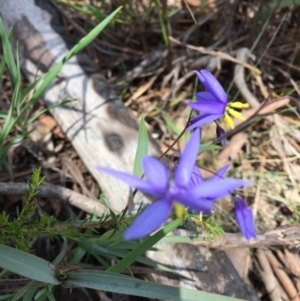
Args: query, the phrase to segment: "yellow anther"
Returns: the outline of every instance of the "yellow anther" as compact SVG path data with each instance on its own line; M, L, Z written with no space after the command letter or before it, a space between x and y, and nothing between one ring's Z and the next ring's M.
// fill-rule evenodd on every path
M234 129L234 123L231 117L226 113L225 114L224 119L224 123L228 125L231 129Z
M200 212L199 217L199 221L202 222L203 222L203 214L204 213Z
M240 113L236 111L235 110L228 107L227 109L226 107L226 111L234 117L238 119L243 120L243 121L247 119Z
M186 209L185 211L185 207L180 204L176 202L173 202L174 211L176 216L181 220L183 220L184 216Z
M233 102L228 104L229 107L231 108L235 108L239 109L243 108L247 108L249 107L249 103L244 103L237 101L238 102Z

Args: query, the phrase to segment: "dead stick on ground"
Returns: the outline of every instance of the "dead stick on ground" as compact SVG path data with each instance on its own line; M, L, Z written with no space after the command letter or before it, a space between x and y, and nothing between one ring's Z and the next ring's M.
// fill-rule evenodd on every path
M67 202L72 205L88 213L98 215L96 216L101 216L106 212L106 207L98 202L76 192L66 188L56 185L50 185L48 186L42 185L38 187L38 191L37 196L42 197L52 198L56 198L62 201ZM10 182L6 183L0 182L0 195L22 195L30 190L28 184L22 183L14 183Z
M283 269L283 267L278 262L276 258L270 251L266 250L265 253L275 274L291 300L298 301L300 301L300 297L298 296L297 291L291 280Z
M264 283L270 299L273 301L282 301L281 297L280 290L276 277L275 277L269 262L264 252L264 250L258 250L257 255L260 266L258 270Z
M259 248L268 246L283 245L297 245L300 241L300 226L285 226L256 236L258 238L249 242L244 239L241 234L236 234L226 233L214 240L208 240L207 235L200 236L197 238L203 238L203 241L195 241L191 240L185 242L200 246L205 246L211 248L220 248L220 249L232 247L241 248L239 247L254 248ZM37 197L55 198L68 203L88 213L97 215L98 216L102 216L105 212L105 206L96 201L69 189L56 185L42 185L38 187ZM14 183L10 182L6 183L0 182L0 195L22 195L29 190L28 184L22 183Z
M204 246L210 248L220 249L231 248L260 248L270 246L295 246L299 245L300 239L300 225L292 225L290 226L280 227L274 230L268 231L264 233L258 234L256 239L248 242L240 233L225 233L214 240L209 239L206 234L191 238L186 239L184 242L199 246ZM194 239L199 239L197 241Z

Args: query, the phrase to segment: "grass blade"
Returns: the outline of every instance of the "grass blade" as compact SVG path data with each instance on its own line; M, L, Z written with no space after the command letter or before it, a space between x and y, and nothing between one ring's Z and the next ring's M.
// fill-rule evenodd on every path
M138 144L135 157L133 174L137 176L141 176L143 173L143 171L141 165L141 160L144 155L148 155L148 135L147 130L145 124L144 116L142 115L140 123L138 138Z
M138 258L142 255L148 250L155 244L164 237L170 232L177 228L182 222L181 220L177 219L172 222L156 233L148 238L136 248L130 252L121 260L116 264L108 269L107 271L111 272L120 273L127 268Z
M71 58L77 54L82 50L95 39L98 34L102 31L115 16L121 9L123 7L119 7L104 20L99 24L87 35L80 40L64 57L52 70L47 73L40 85L36 90L31 99L24 107L21 113L21 116L31 107L50 85L61 69L65 63Z
M33 292L34 295L35 290L34 286L35 287L38 281L32 280L15 294L15 296L9 301L16 301L23 297L25 295L29 293L30 294L29 292ZM25 296L23 299L24 300Z
M0 34L2 43L3 51L7 66L12 77L13 82L15 85L17 81L20 77L20 72L17 68L17 66L14 57L13 52L8 36L10 36L12 31L12 29L9 30L8 34L6 34L6 30L3 21L2 16L0 19Z
M61 283L55 278L55 270L51 267L50 263L45 260L33 255L24 252L4 245L0 245L0 264L1 268L5 269L28 278L39 281L53 284L57 284Z
M78 271L67 273L67 279L64 284L65 286L70 287L76 286L83 287L129 295L133 295L153 299L155 298L163 300L188 301L202 300L205 301L235 301L242 300L224 296L217 295L200 291L170 286L144 281L127 276L102 271L88 270L80 270Z

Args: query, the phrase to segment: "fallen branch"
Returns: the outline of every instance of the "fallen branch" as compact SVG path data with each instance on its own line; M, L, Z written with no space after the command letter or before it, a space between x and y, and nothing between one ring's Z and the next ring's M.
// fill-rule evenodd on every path
M280 288L281 288L273 272L269 261L265 253L265 250L260 250L257 252L257 256L261 269L257 269L265 285L266 289L268 293L268 297L273 301L280 301L282 300L281 296L281 292Z
M220 249L233 248L264 248L268 246L300 246L300 225L291 225L289 226L280 227L274 230L268 231L264 233L258 234L256 239L254 239L248 242L240 233L225 233L214 240L209 239L206 234L200 235L194 238L185 237L185 239L180 242L186 242L195 245L200 246L204 246L210 248ZM183 235L187 236L188 234L179 233ZM203 238L203 240L199 239ZM168 240L168 238L165 239Z
M196 239L203 238L203 241L194 241L188 238L186 233L181 233L187 238L185 242L199 246L218 249L233 248L260 248L268 246L274 246L278 245L283 246L296 246L300 244L300 225L295 225L291 226L285 226L257 235L256 239L249 242L240 234L226 233L222 235L215 240L209 240L206 234L201 235ZM37 196L39 197L56 198L64 202L66 202L88 213L100 216L104 214L106 207L98 202L76 192L72 190L56 185L39 185ZM22 195L30 190L28 184L22 183L14 183L10 182L6 183L0 182L0 195ZM180 232L183 230L177 230Z
M102 216L106 211L106 207L98 202L74 191L64 187L56 185L42 185L38 187L38 191L37 196L42 197L52 198L56 198L64 202L66 202L90 214L94 214L98 216ZM22 183L16 183L8 182L6 183L0 182L0 195L22 195L30 190L28 184Z

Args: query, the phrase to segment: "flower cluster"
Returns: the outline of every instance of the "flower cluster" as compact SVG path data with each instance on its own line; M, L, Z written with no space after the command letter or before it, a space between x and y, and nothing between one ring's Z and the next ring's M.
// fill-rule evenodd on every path
M242 117L232 108L241 108L247 106L238 102L227 105L227 96L222 87L216 79L209 71L203 70L195 73L208 92L200 92L196 94L197 102L188 102L189 106L198 111L200 111L200 115L191 120L188 130L194 130L182 153L177 166L170 170L157 159L149 156L144 156L141 161L145 179L143 179L127 173L103 167L97 167L98 171L103 172L120 180L148 195L155 197L156 201L145 209L126 230L123 235L124 240L130 240L142 238L150 234L156 230L165 222L173 208L178 217L182 217L185 209L186 208L198 213L210 214L214 208L214 203L219 199L229 194L233 193L235 189L250 185L249 181L231 178L223 178L229 166L225 166L219 170L209 179L205 180L196 164L200 142L200 132L199 127L206 123L213 121L222 117L232 127L233 123L229 114L235 117ZM235 202L235 215L239 226L243 234L248 240L256 236L252 213L251 209L246 205L241 197L236 197ZM217 123L217 136L223 136L225 132ZM224 145L225 141L221 139L220 142Z

